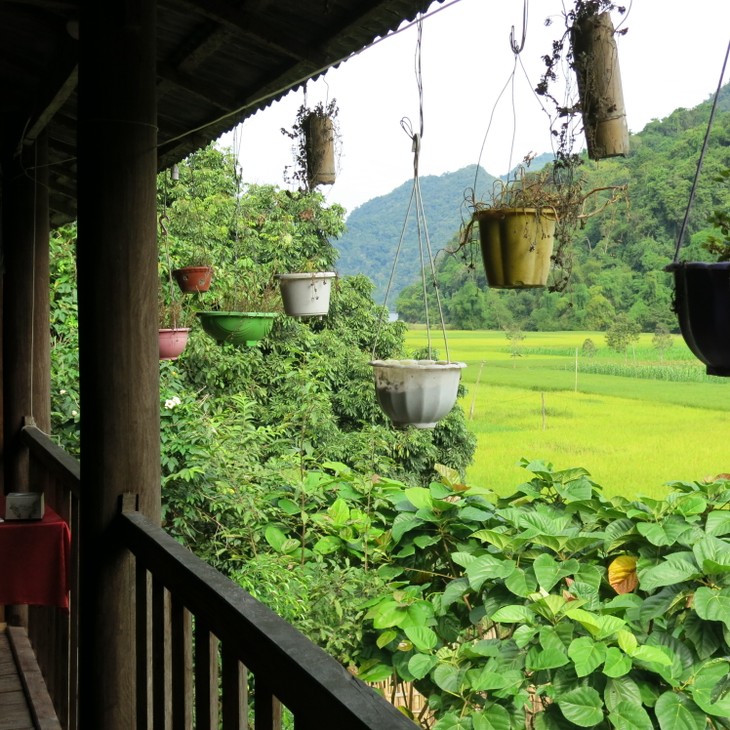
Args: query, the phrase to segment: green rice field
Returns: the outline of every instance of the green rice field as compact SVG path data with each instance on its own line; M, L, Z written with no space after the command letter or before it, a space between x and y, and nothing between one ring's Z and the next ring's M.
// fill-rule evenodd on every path
M469 427L479 440L474 462L467 472L467 483L489 487L502 495L509 493L529 475L515 463L523 457L551 462L556 468L584 466L608 494L663 496L667 482L700 480L730 471L730 378L709 377L678 335L664 357L652 345L652 335L646 334L623 355L609 350L602 332L572 332L524 333L524 339L514 346L501 331L448 331L448 358L468 363L461 376L467 392L460 401ZM409 351L427 346L427 331L413 328L405 336ZM441 330L431 333L433 353L437 358L447 358ZM588 338L596 348L590 356L583 346Z

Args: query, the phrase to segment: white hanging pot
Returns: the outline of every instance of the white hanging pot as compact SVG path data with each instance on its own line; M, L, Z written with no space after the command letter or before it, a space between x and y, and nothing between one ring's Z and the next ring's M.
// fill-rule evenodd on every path
M463 362L424 360L375 360L370 363L374 369L376 392L380 406L396 427L402 428L411 425L417 428L434 428L437 422L448 414L456 402L461 369L467 365Z
M313 273L291 273L278 275L284 309L287 315L295 317L305 317L328 315L332 283L336 277L335 272L315 272Z

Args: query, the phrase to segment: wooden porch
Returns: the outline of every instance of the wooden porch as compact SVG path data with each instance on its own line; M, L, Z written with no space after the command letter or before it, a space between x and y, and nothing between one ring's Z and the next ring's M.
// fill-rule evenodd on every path
M138 690L131 706L119 708L132 719L132 728L161 730L281 730L285 725L300 730L320 728L350 728L354 730L408 730L415 727L407 717L262 604L174 540L136 509L136 495L124 495L113 525L114 539L123 545L132 566L130 588L135 617L131 651L135 655L134 678ZM74 730L83 726L83 707L78 706L78 616L76 608L79 580L78 561L79 465L34 425L26 425L21 432L21 441L28 450L30 471L44 484L48 501L72 527L71 606L68 614L52 608L32 607L28 612L28 632L22 627L8 627L7 634L0 634L0 730Z
M0 620L0 730L60 730L61 726L57 717L49 694L24 627L10 627Z

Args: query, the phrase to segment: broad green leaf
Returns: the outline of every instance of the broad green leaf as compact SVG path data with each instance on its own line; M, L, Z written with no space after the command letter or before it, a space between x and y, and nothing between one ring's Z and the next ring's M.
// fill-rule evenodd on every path
M441 603L442 609L446 609L454 603L461 600L465 593L469 592L469 583L467 577L460 577L447 584L441 598Z
M598 692L591 687L578 687L556 698L556 702L565 718L576 725L583 727L592 727L600 723L604 719L603 702Z
M432 677L437 686L447 693L451 694L458 695L461 688L463 677L463 672L453 665L441 663L437 666L433 672Z
M266 540L272 548L278 552L282 552L282 547L288 537L281 529L273 525L269 525L265 528L264 535Z
M511 535L506 533L488 529L475 531L471 536L481 541L493 545L502 551L508 553L517 549L524 544L525 540L521 540Z
M510 730L511 727L510 716L506 709L496 704L472 715L472 722L473 730Z
M478 692L487 691L504 688L508 683L503 672L497 672L486 668L482 670L472 670L466 673L472 689Z
M679 499L676 505L676 509L681 515L688 516L698 515L704 513L707 508L707 503L705 499L699 495L695 494L690 494L684 496Z
M568 654L571 660L574 662L576 674L580 677L586 676L592 673L604 662L606 655L606 645L602 643L596 643L589 637L580 637L572 641L568 649Z
M488 617L493 621L500 623L520 623L533 624L534 614L525 606L521 605L510 605L502 607Z
M340 538L335 536L326 536L317 541L313 547L314 552L323 555L329 554L338 551L344 544Z
M513 571L505 580L505 585L510 592L521 597L526 597L535 592L537 586L533 575L516 566Z
M609 711L615 710L621 702L627 702L631 704L642 705L642 698L639 686L634 680L627 676L624 676L616 678L612 678L607 681L604 693L604 701L606 706Z
M722 627L716 622L702 620L696 613L692 613L684 620L684 631L686 640L691 644L700 660L704 660L712 656L723 641L722 632Z
M730 660L710 660L695 673L693 683L690 688L694 702L707 714L720 717L730 718L730 694L713 701L713 693L717 685L728 677L730 673Z
M638 641L635 635L629 631L625 630L619 630L617 633L617 638L618 644L622 651L631 656L637 647L638 645Z
M376 644L378 648L382 648L392 642L398 635L397 631L392 630L388 630L381 633L376 640Z
M567 645L563 643L561 638L555 629L549 626L545 626L540 629L540 634L539 639L541 647L546 650L553 649L565 653L567 649Z
M423 524L423 521L414 514L402 512L395 517L391 531L394 542L397 544L400 540L402 536L411 530Z
M698 564L706 574L726 573L730 572L730 542L720 538L712 536L705 536L702 540L698 541L693 547L693 552Z
M669 559L672 557L668 555L664 562L640 572L639 575L639 585L642 590L652 592L658 588L677 584L693 578L699 577L700 573L700 569L695 562L683 559Z
M570 517L562 515L556 512L554 519L542 513L532 512L523 512L520 521L520 527L526 532L522 535L529 536L533 539L538 536L550 536L555 537L562 536L565 529L570 524Z
M565 611L565 616L577 622L587 631L592 634L597 633L599 629L598 620L598 616L580 608L571 608Z
M334 524L339 526L347 524L350 518L350 510L345 500L339 497L329 508L327 512Z
M706 534L718 537L730 534L730 511L724 510L714 510L707 517L705 525Z
M516 629L512 637L518 648L523 648L528 645L537 634L539 629L525 625L521 625Z
M285 498L278 500L278 507L288 515L294 515L298 514L300 510L300 506L292 500Z
M606 615L601 615L597 617L595 638L600 639L608 638L626 626L626 622L622 619L614 616Z
M724 588L720 590L709 588L704 586L697 589L694 596L694 607L699 617L705 620L714 621L721 621L730 631L730 588Z
M421 679L425 677L438 662L438 658L435 656L420 654L415 654L408 660L408 668L411 674L417 679Z
M458 515L459 519L463 521L470 521L483 522L489 519L492 515L491 513L481 509L479 509L471 505L467 505L467 506L459 510Z
M432 730L473 730L472 720L470 716L460 717L457 713L450 712L441 717Z
M654 646L643 645L637 647L631 655L632 658L647 663L654 663L663 666L669 666L672 664L672 660L662 648Z
M685 695L667 691L658 698L655 707L655 714L660 726L661 730L705 730L707 723L706 715L690 698Z
M429 651L435 647L438 642L438 638L435 632L427 626L411 626L404 628L404 632L408 638L413 644L418 651L423 652Z
M409 502L418 509L432 510L434 503L434 501L429 490L422 487L412 487L405 490L405 495Z
M502 560L490 555L482 555L466 567L466 574L469 580L470 586L473 590L478 591L487 580L503 579L509 576L515 568L515 562L511 560Z
M570 660L565 652L554 649L541 650L533 646L528 652L526 660L526 666L529 670L536 671L557 668L568 664Z
M534 601L529 607L533 611L538 614L551 621L563 612L566 606L572 603L559 595L551 594Z
M533 563L533 569L539 585L546 591L550 591L561 579L567 576L571 576L579 570L580 566L577 560L573 559L562 562L558 562L550 555L543 553L536 558Z
M627 542L636 531L635 524L633 520L626 518L621 518L609 524L604 530L605 538L605 545L607 552L613 551Z
M471 552L459 551L451 553L451 558L453 562L462 567L465 568L477 560L477 555Z
M572 478L564 484L554 484L557 493L568 503L576 501L586 501L591 499L592 493L592 483L584 476L577 478Z
M381 664L375 664L375 665L359 671L358 676L362 681L373 683L381 682L389 679L393 676L394 670L391 665Z
M634 703L626 701L622 701L609 713L609 720L612 724L615 730L653 730L653 724L651 719L640 703Z
M377 629L383 629L398 626L408 618L407 606L391 600L385 601L374 607L368 612L367 617L373 619L373 626Z
M617 647L609 647L607 651L604 666L602 671L606 676L614 678L622 677L630 672L632 668L632 662L630 657L625 654Z

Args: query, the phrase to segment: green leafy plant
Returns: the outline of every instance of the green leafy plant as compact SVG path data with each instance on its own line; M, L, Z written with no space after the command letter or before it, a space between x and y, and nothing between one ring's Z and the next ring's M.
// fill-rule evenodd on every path
M547 463L522 461L533 477L509 497L496 499L442 479L427 488L407 490L392 526L393 564L384 569L396 580L395 569L421 551L439 545L439 557L422 581L409 580L403 572L387 593L369 602L370 639L360 658L360 677L374 682L389 677L412 684L429 699L420 723L435 729L482 730L488 728L678 728L730 728L730 642L730 482L674 483L666 500L606 498L584 469L555 470Z

